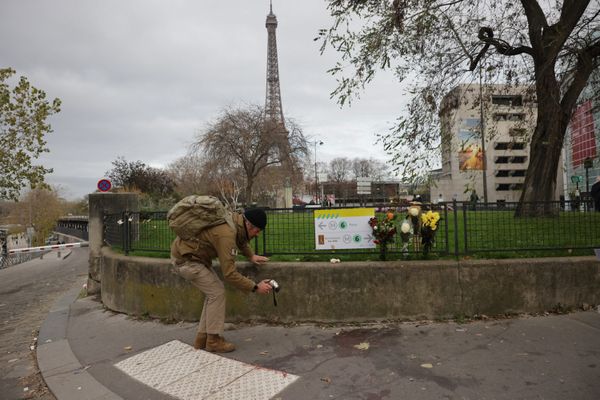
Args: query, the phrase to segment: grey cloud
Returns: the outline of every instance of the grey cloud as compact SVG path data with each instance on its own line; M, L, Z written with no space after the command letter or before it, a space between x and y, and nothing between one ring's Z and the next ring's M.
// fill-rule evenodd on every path
M230 105L264 102L265 88L267 33L264 24L270 2L235 0L226 1L72 0L35 1L29 0L1 0L0 5L0 35L8 40L0 41L3 67L10 66L29 78L33 85L45 90L49 98L58 97L63 101L62 111L51 119L54 132L47 137L50 150L40 161L56 171L47 178L51 184L60 184L69 197L81 197L92 190L116 157L122 155L129 160L141 160L152 165L166 165L185 153L196 132L216 117L221 108ZM279 21L277 34L282 97L285 114L295 119L303 126L307 135L321 138L327 143L319 151L320 157L353 156L359 150L366 156L383 157L381 147L374 145L374 132L382 130L399 113L402 103L398 86L392 77L385 76L374 83L350 109L342 109L328 96L335 86L335 80L325 72L337 61L337 55L329 52L324 56L319 55L318 44L313 41L318 29L329 25L329 17L322 0L293 1L275 0L273 6Z

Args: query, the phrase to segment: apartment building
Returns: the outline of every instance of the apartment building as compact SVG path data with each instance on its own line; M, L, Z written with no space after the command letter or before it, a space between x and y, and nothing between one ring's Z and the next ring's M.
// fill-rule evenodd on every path
M515 202L519 200L529 162L529 142L535 126L537 113L535 98L525 88L502 85L483 85L464 84L455 88L444 97L440 113L441 133L442 169L433 172L433 184L431 188L431 199L437 199L441 196L446 202L455 198L459 201L468 201L474 192L481 202L487 196L487 202ZM562 168L558 175L556 199L562 191Z
M588 84L579 97L577 106L574 111L566 134L564 147L565 173L565 198L573 198L577 188L583 195L593 185L600 174L600 103L597 98L600 91L600 72L596 71L592 76Z

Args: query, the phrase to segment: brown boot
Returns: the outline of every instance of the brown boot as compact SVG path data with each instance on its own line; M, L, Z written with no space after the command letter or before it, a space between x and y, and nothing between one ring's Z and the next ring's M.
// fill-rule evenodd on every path
M206 351L220 353L225 353L230 352L235 350L235 344L228 342L221 336L217 334L208 334L206 346Z
M204 349L206 348L207 338L207 334L198 332L195 338L194 344L193 347L197 350Z

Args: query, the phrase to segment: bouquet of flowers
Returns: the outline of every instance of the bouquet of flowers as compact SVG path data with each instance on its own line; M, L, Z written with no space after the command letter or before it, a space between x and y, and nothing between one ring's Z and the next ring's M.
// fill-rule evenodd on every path
M406 219L401 222L400 227L400 237L402 241L402 248L401 250L404 256L407 256L408 252L409 243L410 239L414 232L411 221L408 219Z
M424 255L428 254L434 242L436 231L437 233L438 223L440 219L440 213L433 211L427 211L421 215L421 234L422 238L423 250Z
M396 215L393 211L388 211L383 219L380 220L376 217L369 219L369 224L372 229L372 233L375 238L374 243L380 245L380 259L385 261L387 252L387 244L394 242L394 237L396 233L396 227L395 223Z

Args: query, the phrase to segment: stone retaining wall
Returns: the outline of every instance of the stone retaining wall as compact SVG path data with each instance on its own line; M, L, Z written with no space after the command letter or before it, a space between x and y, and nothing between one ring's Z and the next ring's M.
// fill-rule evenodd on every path
M239 264L239 271L256 281L268 278L276 279L282 287L277 297L279 306L274 307L272 296L249 295L227 286L227 320L233 322L253 319L284 322L306 322L311 321L334 322L430 319L442 319L485 314L491 316L509 313L532 313L580 307L584 304L594 305L600 303L600 261L593 257L462 261L375 262L321 263L270 263L260 268L247 264ZM173 272L169 260L143 257L121 256L103 246L102 250L101 291L102 302L110 309L132 315L178 320L198 320L203 299L198 291Z

